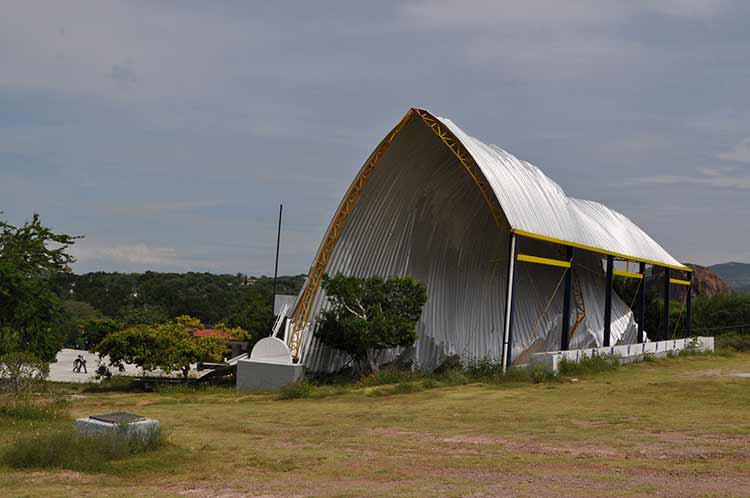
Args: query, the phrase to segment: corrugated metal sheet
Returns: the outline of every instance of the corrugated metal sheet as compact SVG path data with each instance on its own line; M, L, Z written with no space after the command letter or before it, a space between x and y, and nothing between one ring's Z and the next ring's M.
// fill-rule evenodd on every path
M413 350L384 352L383 362L399 354L412 356L418 367L429 369L438 365L448 355L459 355L464 363L485 359L500 361L510 234L511 228L676 266L682 266L647 235L624 216L598 203L568 198L559 186L534 166L517 159L496 146L489 146L467 135L449 120L440 119L470 152L499 201L508 224L499 229L476 184L452 152L419 118L413 118L405 125L381 159L348 218L325 269L330 274L398 276L411 275L428 285L429 298L418 326L418 340ZM562 311L562 268L518 263L512 356L518 363L533 351L559 348ZM586 319L571 340L571 347L589 347L602 344L605 279L600 254L579 250L579 262L574 273L587 308ZM342 367L346 359L342 355L319 344L310 331L303 338L303 360L309 369L331 371ZM612 321L613 344L619 340L632 341L635 337L635 324L629 307L614 295ZM521 236L519 250L530 254L564 259L562 246ZM326 299L322 289L313 299L311 329Z

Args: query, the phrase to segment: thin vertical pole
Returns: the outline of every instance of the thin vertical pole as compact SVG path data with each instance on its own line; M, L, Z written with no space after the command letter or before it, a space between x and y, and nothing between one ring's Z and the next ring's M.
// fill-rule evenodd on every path
M663 340L669 340L669 329L670 307L670 268L666 267L664 269L664 282L663 297L664 301L663 312L663 330L662 332Z
M603 346L606 347L610 346L611 340L611 321L612 301L613 279L613 265L614 259L612 255L607 255L606 274L605 304L604 313L604 327Z
M279 210L279 214L277 236L276 254L274 275L273 286L272 311L275 306L275 300L277 288L277 282L278 266L279 254L280 240L281 224L282 220L283 204L280 204Z
M509 255L505 313L504 334L502 348L502 358L501 360L504 374L511 365L512 355L511 347L512 345L512 334L513 318L515 279L515 265L517 252L516 243L516 234L511 232Z
M567 255L571 265L566 271L564 287L564 294L562 316L561 345L561 350L568 350L569 346L570 313L570 311L572 288L572 274L574 267L574 248L570 245L568 248Z
M691 337L691 318L692 304L693 282L693 272L688 272L687 279L690 283L690 284L687 288L686 304L685 317L686 337Z
M642 261L639 265L639 272L642 276L640 282L638 300L638 335L637 342L641 343L645 342L645 337L644 333L645 329L646 309L646 278L645 273L646 265Z

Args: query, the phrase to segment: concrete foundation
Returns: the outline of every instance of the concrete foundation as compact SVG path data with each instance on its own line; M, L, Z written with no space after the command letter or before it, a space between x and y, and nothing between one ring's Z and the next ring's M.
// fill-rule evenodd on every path
M714 351L714 337L695 337L695 338L660 341L644 343L585 349L536 353L530 355L530 364L542 364L547 371L555 373L559 371L560 362L564 359L571 362L578 362L583 359L596 355L618 357L623 364L642 360L644 356L663 357L671 353L676 353L686 350L692 350L700 352Z
M296 383L301 382L304 377L304 365L300 364L279 363L242 359L237 364L237 389L242 391L257 390L266 390L277 389L284 386Z
M160 421L152 419L146 419L125 424L119 424L101 421L90 418L80 418L76 420L76 429L79 434L88 435L113 434L118 432L124 434L128 437L150 437L156 432L160 431Z

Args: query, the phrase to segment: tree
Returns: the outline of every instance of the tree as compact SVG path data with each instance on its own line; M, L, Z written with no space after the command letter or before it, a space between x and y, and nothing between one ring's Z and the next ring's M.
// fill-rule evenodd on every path
M229 308L227 317L225 321L229 326L235 327L239 327L250 332L255 340L259 339L266 336L270 333L273 323L273 311L268 299L266 299L252 287L246 287L239 290L238 294L235 300Z
M41 223L39 215L34 213L32 220L27 222L21 227L16 227L0 220L0 353L12 351L24 351L32 353L40 359L47 361L53 360L65 341L64 330L57 326L60 319L61 301L55 291L54 280L56 276L70 271L69 265L75 260L66 250L78 237L55 233Z
M360 373L378 370L376 354L383 349L412 346L416 339L416 324L421 315L422 309L428 298L425 285L410 277L394 278L384 281L381 277L375 276L365 279L338 274L332 278L325 274L322 285L328 298L328 306L319 316L319 326L315 334L327 346L346 352L352 359L355 372Z
M94 349L103 358L108 357L110 367L115 367L122 371L125 363L133 364L146 370L154 370L159 369L166 373L180 371L186 383L191 364L196 363L207 357L221 357L227 350L227 340L217 337L194 337L193 330L203 328L203 324L197 319L181 315L174 320L156 325L141 325L108 334Z
M162 306L144 304L140 306L131 306L123 309L120 318L124 325L128 326L141 325L154 325L168 321L170 317L167 312Z

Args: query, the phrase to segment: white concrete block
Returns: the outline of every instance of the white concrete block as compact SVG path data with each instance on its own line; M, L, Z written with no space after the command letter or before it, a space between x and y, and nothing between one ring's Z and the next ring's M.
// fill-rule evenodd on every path
M607 356L616 356L624 363L628 363L641 360L646 354L658 357L666 356L670 353L674 353L694 347L700 352L709 352L714 350L714 337L697 337L692 339L676 339L665 341L658 341L640 344L625 345L575 350L535 353L530 355L530 364L542 363L549 372L559 372L559 363L564 358L568 361L577 362L594 355Z
M160 421L153 419L145 419L125 424L119 424L107 422L90 418L80 418L76 420L76 429L79 434L92 435L122 433L130 437L149 437L160 430Z
M266 390L275 389L302 381L304 377L304 365L300 364L292 364L268 362L249 360L245 359L238 362L237 367L237 390Z

